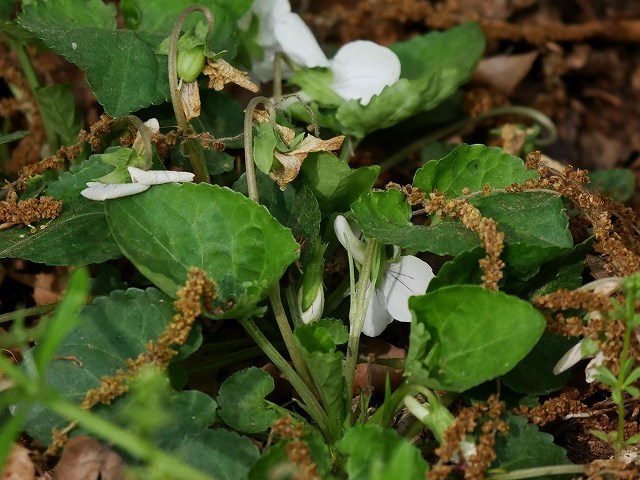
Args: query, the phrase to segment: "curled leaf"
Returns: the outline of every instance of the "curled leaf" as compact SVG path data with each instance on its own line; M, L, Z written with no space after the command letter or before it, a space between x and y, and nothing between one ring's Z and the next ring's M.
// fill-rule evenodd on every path
M147 190L150 186L141 183L111 184L105 184L97 182L87 182L87 188L80 192L83 197L96 201L101 201L109 199L113 199L136 194Z
M269 174L271 178L277 182L281 190L285 190L287 185L296 178L304 161L309 153L324 151L330 152L339 149L343 142L345 137L342 135L325 140L309 135L303 139L298 147L291 151L286 153L282 153L275 150L274 153L275 158L281 163L273 166Z
M134 167L129 167L128 170L134 184L137 183L145 185L155 185L168 183L185 182L192 182L195 175L190 172L182 172L157 170L147 171Z
M250 80L248 73L235 68L223 59L217 59L215 62L208 59L207 64L201 72L210 77L208 87L217 91L221 91L226 83L233 83L254 93L258 92L259 87Z

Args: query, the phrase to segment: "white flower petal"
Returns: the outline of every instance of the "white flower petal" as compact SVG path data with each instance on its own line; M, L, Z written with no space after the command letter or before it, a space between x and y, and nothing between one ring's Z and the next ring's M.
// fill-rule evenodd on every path
M389 324L393 321L393 317L388 313L386 306L386 300L383 292L379 289L375 289L370 302L368 304L362 333L370 337L375 337L381 334ZM374 287L370 284L369 290Z
M159 121L155 118L151 118L145 122L144 121L144 125L148 128L149 132L151 135L158 134L160 130Z
M586 378L585 379L587 383L591 383L595 381L598 373L597 367L601 366L605 358L604 354L602 352L598 352L594 358L590 361L585 369Z
M184 172L155 170L147 171L134 167L127 167L133 182L146 185L154 185L179 182L192 182L194 178L194 174L190 172Z
M296 13L289 13L279 17L274 26L275 37L284 53L288 55L292 61L301 66L306 67L329 67L329 62L311 31L301 18Z
M373 42L360 40L348 43L340 48L331 62L331 69L333 73L332 89L340 96L346 100L359 99L362 105L367 105L373 96L379 94L384 87L397 82L400 76L401 64L396 54L389 49Z
M88 182L87 185L89 187L81 191L81 195L91 200L100 201L132 195L142 192L148 189L149 185L129 183L127 184L104 184L97 182Z
M411 311L409 310L408 301L411 296L422 295L426 292L429 282L435 276L432 269L429 264L414 256L401 256L398 261L388 264L379 288L383 293L387 306L387 310L394 319L405 322L410 322L412 318Z
M352 228L346 218L339 214L334 221L334 230L337 238L344 248L350 252L356 262L360 264L364 264L365 247L364 243L358 239L354 233Z
M584 340L580 340L580 341L568 350L561 358L556 364L553 369L553 373L557 375L567 370L572 367L580 361L588 357L582 353L582 345Z

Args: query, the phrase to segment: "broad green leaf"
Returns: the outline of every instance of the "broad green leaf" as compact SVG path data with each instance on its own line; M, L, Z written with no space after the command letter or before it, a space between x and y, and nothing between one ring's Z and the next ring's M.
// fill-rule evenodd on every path
M295 474L301 470L301 466L292 464L287 455L286 447L293 440L289 439L283 439L278 443L273 445L263 453L260 459L252 469L249 476L249 480L262 480L276 477L285 480L291 480ZM320 479L330 478L331 462L330 452L326 443L317 430L311 430L300 439L308 445L310 452L311 461L316 465L318 474ZM291 475L285 475L283 465L287 466L286 472Z
M406 362L406 374L410 380L438 390L461 392L508 372L529 353L541 336L545 327L544 317L527 302L500 292L488 291L478 286L464 285L456 285L442 288L422 296L410 298L409 305L414 315L410 337L410 346Z
M18 20L20 24L69 61L75 64L85 72L88 82L98 100L112 117L120 117L143 107L164 102L169 97L166 57L155 54L155 50L162 38L156 35L128 30L116 30L115 6L94 0L65 0L58 2L39 1L26 7Z
M259 433L267 430L280 415L274 410L264 398L275 389L273 380L267 372L255 367L251 367L237 372L226 379L220 388L217 400L220 407L219 416L227 425L236 430L246 433Z
M479 244L478 236L459 222L443 222L428 226L415 225L410 222L411 216L411 209L403 193L394 189L383 192L374 192L364 195L357 201L351 205L352 212L357 223L367 237L376 239L384 243L405 248L410 248L420 251L427 251L441 255L455 255L471 249Z
M587 187L591 191L611 198L616 201L622 202L626 202L631 199L635 191L636 180L632 171L628 169L610 169L591 172L589 174L591 182Z
M406 439L398 435L396 431L391 429L384 429L377 425L366 425L357 425L349 429L341 440L336 445L339 451L347 456L345 467L349 480L396 480L400 477L404 480L424 480L428 466L420 451Z
M61 84L49 86L39 88L35 90L34 94L40 108L40 112L46 125L52 128L59 137L62 144L67 145L71 145L77 142L77 136L83 125L82 120L78 113L73 95L69 84Z
M300 263L304 268L311 259L319 239L321 215L317 200L309 188L303 182L292 182L283 192L270 177L257 172L256 180L260 204L265 206L269 211L282 225L291 229L294 236L300 244L301 251L300 256ZM246 176L244 175L233 185L233 189L247 195Z
M552 435L539 431L538 427L529 423L526 418L506 413L509 428L507 436L498 435L496 439L495 450L497 458L490 468L499 468L507 472L527 468L540 467L550 465L559 465L572 463L567 459L566 451L555 443ZM557 479L557 476L550 475L536 477L537 480L547 480Z
M0 232L0 257L22 258L50 265L81 265L100 262L119 257L121 254L110 233L102 203L88 200L80 196L80 191L86 187L86 183L110 171L112 167L99 161L99 156L95 155L72 168L69 172L62 173L58 180L49 185L47 194L64 201L61 215L52 221L45 223L46 227L31 234L28 227L14 228Z
M79 314L81 309L85 304L87 296L89 292L89 277L88 272L85 268L81 268L74 271L71 276L69 282L64 298L57 308L53 317L43 320L46 326L37 343L38 347L35 352L34 358L36 367L39 374L43 375L46 368L50 363L59 345L67 335L73 328L77 327L80 322L80 318Z
M240 194L228 189L208 184L168 184L155 186L141 194L105 202L108 222L114 238L125 256L131 260L139 271L166 293L173 296L186 279L188 267L194 266L203 269L216 284L217 297L213 302L214 312L230 316L253 309L257 302L265 298L272 285L279 280L285 270L298 256L298 246L290 231L278 223L265 208ZM229 301L234 306L229 310Z
M146 290L133 289L112 292L109 297L99 297L81 311L81 323L69 333L59 345L43 377L46 383L55 387L61 391L66 399L78 403L82 400L87 390L99 386L101 376L110 376L126 366L127 359L133 359L146 350L146 343L159 337L169 323L174 313L172 299L152 287ZM63 426L65 422L42 408L38 407L30 411L26 429L44 444L50 442L51 428ZM28 369L31 362L27 359L24 366ZM31 349L27 358L33 357L34 350ZM191 335L201 335L196 328ZM34 354L38 356L36 345Z
M562 202L556 195L543 192L523 192L518 194L496 193L483 197L476 197L471 201L480 211L483 216L492 218L498 222L498 229L504 232L507 249L505 253L507 264L525 278L533 275L540 264L559 255L572 247L572 240ZM355 219L365 235L391 245L444 255L457 255L473 248L479 244L479 237L457 221L445 221L427 226L411 224L411 209L400 191L392 189L384 192L373 192L363 196L351 206Z
M101 262L121 256L119 249L112 238L105 220L104 206L100 203L88 200L83 197L64 203L62 213L55 219L40 226L33 234L28 227L14 228L0 232L0 258L21 258L49 265L83 265Z
M297 344L306 364L310 366L309 371L327 413L331 427L336 433L340 430L346 412L345 383L343 373L344 354L336 349L336 345L334 341L332 332L324 328L324 323L316 322L296 328L294 336Z
M525 169L522 159L506 153L500 148L481 145L468 145L464 144L459 146L442 159L428 162L421 168L417 170L414 176L413 187L418 188L428 193L436 189L441 193L446 193L450 198L460 196L464 187L469 188L471 192L482 191L486 183L496 189L503 188L516 182L522 183L528 179L538 178L538 172Z
M333 212L341 212L346 211L351 203L370 190L381 169L377 166L362 167L357 169L351 169L346 162L342 161L333 155L323 152L310 154L302 165L301 171L308 185L318 200L323 216Z
M576 343L575 339L549 334L544 334L528 355L523 359L510 371L501 378L503 382L514 391L531 395L545 395L562 388L570 376L569 370L558 375L554 375L553 368L560 358Z
M12 142L20 139L30 134L30 132L20 130L22 131L15 131L9 134L4 135L0 135L0 144L3 144Z
M215 430L203 430L196 434L176 438L175 447L170 451L177 456L194 467L209 474L213 478L217 480L234 480L247 478L250 470L258 460L260 455L258 449L250 438L241 436L234 432L219 428Z

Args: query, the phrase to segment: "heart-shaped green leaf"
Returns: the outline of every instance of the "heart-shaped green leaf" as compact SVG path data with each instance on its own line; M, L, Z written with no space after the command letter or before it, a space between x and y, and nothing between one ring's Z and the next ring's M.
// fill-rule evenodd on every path
M256 303L266 297L271 286L280 279L287 266L297 258L299 246L288 229L282 226L266 209L240 194L229 189L207 184L169 184L155 186L142 194L106 202L107 219L113 236L125 256L131 260L139 271L165 292L173 296L186 279L188 267L201 267L216 284L218 296L213 305L218 312L228 310L228 316L252 309Z

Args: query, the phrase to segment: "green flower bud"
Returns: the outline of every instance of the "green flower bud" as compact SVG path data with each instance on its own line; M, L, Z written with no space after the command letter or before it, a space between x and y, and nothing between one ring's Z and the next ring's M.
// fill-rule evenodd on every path
M177 76L183 81L189 83L194 81L201 72L204 67L205 63L204 45L200 45L189 49L179 50L177 54Z

